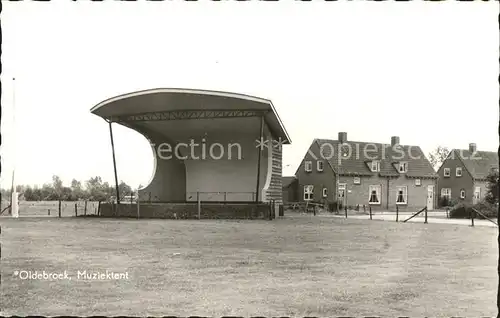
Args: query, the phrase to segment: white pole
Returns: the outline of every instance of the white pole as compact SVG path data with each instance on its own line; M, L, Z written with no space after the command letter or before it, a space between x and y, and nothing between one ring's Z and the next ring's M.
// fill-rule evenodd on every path
M16 135L16 130L15 111L16 113L15 104L15 78L13 78L13 98L12 102L13 122L13 127L12 131L13 137L13 151L12 155L13 161L12 184L11 195L11 216L18 219L19 215L18 194L16 190L17 186L15 180L15 167L17 158L16 153L16 146L17 142L16 138L17 134Z

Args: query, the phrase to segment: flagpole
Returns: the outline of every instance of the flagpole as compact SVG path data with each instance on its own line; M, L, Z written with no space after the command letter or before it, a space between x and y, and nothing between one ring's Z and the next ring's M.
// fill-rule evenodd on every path
M12 128L13 134L13 162L12 180L11 197L11 216L15 218L19 217L18 204L18 198L16 188L17 188L15 180L15 169L17 157L16 153L17 153L16 148L17 144L16 119L15 112L16 114L16 109L15 105L16 101L15 96L16 91L15 82L15 77L13 77L12 107L13 117L13 130Z

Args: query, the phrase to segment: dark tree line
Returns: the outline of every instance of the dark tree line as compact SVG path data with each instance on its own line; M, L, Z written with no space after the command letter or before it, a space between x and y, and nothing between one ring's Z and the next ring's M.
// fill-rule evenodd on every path
M110 201L116 197L116 191L115 186L103 181L99 176L93 177L83 182L73 179L69 186L65 186L59 176L53 175L51 183L47 183L42 186L18 185L15 190L22 195L26 201L51 201L55 200L72 201L84 200L97 201ZM134 190L129 185L122 181L119 185L120 198L132 194ZM2 200L10 200L11 189L1 189Z

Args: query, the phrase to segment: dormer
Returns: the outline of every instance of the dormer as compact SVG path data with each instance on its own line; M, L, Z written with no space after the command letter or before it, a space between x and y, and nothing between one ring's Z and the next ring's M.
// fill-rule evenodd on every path
M396 166L399 173L407 173L408 171L408 162L404 161L403 161L396 163Z
M379 160L372 160L374 161L369 161L367 162L369 167L372 172L380 172L381 166L381 164Z

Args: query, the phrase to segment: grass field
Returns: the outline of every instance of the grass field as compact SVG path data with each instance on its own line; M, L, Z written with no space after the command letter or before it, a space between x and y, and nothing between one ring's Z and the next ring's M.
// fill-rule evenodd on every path
M496 316L497 262L496 228L478 227L444 224L416 224L305 216L290 216L283 220L265 221L177 220L121 220L86 218L42 218L0 219L2 245L0 315L139 315L194 315L329 316L336 315L369 316L492 316ZM86 281L77 279L77 270L128 272L129 279L109 281ZM14 272L23 270L57 272L67 271L72 280L24 280L14 276Z

